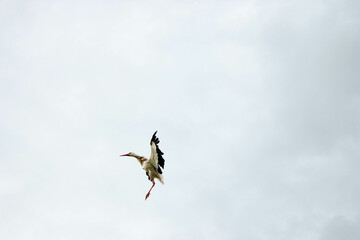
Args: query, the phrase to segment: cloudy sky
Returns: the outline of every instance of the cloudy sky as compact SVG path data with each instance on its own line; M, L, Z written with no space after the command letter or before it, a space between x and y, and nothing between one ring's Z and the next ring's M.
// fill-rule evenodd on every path
M296 240L358 240L360 236L360 2L353 0L304 0L174 1L97 1L0 0L0 238L9 240L154 239L195 240L199 239ZM156 184L148 201L143 199L151 185L136 159L118 157L130 151L146 156L150 154L149 140L156 129L160 140L160 147L165 154L164 185Z

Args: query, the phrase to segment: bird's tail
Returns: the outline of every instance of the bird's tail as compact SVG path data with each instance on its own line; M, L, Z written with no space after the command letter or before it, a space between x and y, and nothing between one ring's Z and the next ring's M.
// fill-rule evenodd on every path
M163 177L160 173L158 178L157 178L159 181L160 182L163 184L164 184Z

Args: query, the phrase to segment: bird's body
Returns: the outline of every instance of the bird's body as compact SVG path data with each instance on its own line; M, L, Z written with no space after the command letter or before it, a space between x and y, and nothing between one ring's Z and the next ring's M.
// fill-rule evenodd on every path
M126 154L120 156L128 156L135 157L141 165L145 171L148 178L153 184L146 196L145 201L149 196L151 191L155 184L154 178L155 180L155 178L159 180L162 184L164 184L163 180L162 171L163 170L165 161L162 156L163 152L159 149L158 144L160 142L158 138L156 136L157 130L153 135L150 142L151 148L151 154L149 159L131 152L127 154Z

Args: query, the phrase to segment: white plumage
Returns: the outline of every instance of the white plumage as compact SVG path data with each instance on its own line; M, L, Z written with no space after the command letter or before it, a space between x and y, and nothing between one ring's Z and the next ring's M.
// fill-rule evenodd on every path
M162 171L163 170L165 161L163 157L162 158L163 152L159 149L158 145L160 141L159 140L156 136L157 130L153 135L150 142L151 150L151 154L149 159L146 158L138 155L134 153L130 152L128 154L120 155L121 156L126 156L135 157L139 162L142 166L145 171L148 178L153 184L149 191L148 192L145 197L145 201L148 198L152 189L155 185L155 181L154 180L155 178L159 180L162 184L164 184L163 180Z

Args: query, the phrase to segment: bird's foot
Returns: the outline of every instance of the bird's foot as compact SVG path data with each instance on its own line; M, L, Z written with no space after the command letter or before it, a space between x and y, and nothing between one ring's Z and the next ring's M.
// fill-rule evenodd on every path
M149 194L148 192L145 198L145 200L150 196L150 192Z

